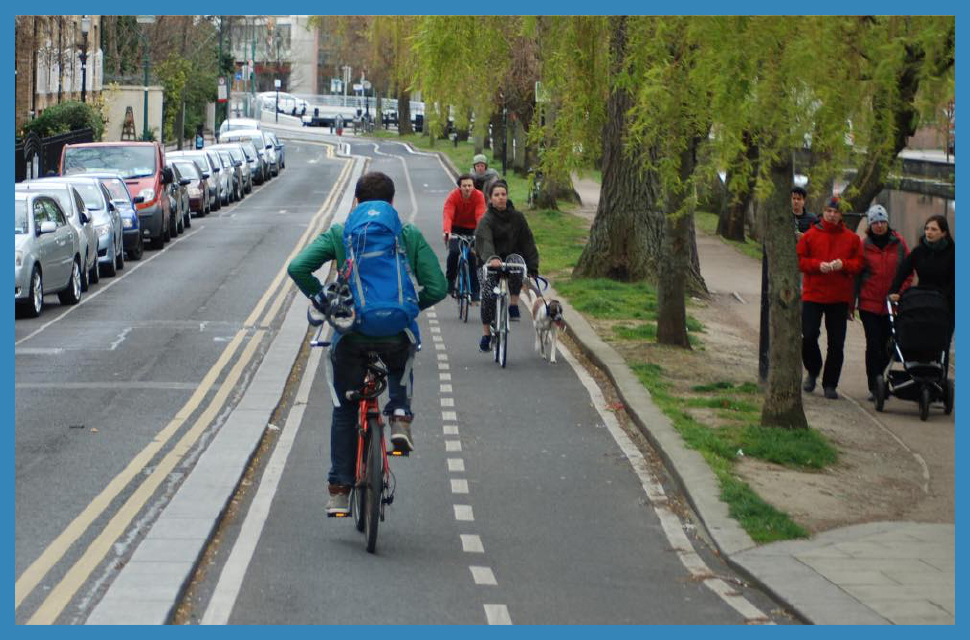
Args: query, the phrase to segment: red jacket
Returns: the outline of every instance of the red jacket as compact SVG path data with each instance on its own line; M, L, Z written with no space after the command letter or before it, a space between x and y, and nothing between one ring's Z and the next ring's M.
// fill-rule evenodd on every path
M479 221L485 213L486 207L484 197L481 191L473 190L471 195L467 201L463 199L460 188L455 188L446 199L443 209L443 233L451 233L453 226L468 229L475 229Z
M852 304L854 299L854 278L862 269L861 243L858 235L845 227L841 221L836 226L821 219L805 233L798 242L797 249L800 271L804 274L802 300L824 304L842 302ZM843 265L840 271L822 273L820 266L823 262L829 262L841 258Z
M909 252L907 245L897 231L890 231L890 238L885 247L880 249L868 235L862 244L863 268L856 279L855 289L859 309L881 315L887 315L886 299L898 267ZM912 273L901 286L901 291L909 287L912 280Z

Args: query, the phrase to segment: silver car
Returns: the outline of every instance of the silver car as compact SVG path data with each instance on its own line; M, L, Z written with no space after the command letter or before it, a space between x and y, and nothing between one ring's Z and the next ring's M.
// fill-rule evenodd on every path
M90 215L86 210L83 199L74 186L67 184L52 183L46 180L35 180L15 184L15 191L32 191L50 196L56 199L69 222L79 234L79 250L82 257L82 291L87 291L90 284L96 284L100 278L98 267L98 236Z
M124 247L123 224L116 206L113 202L110 193L98 178L76 174L71 176L44 178L39 182L66 183L75 187L82 197L87 210L93 220L95 229L98 235L98 262L101 276L112 277L120 270L124 268Z
M220 205L227 205L231 203L232 181L232 168L224 166L222 159L217 151L214 151L209 147L203 150L209 158L211 163L214 167L219 179L220 188L219 193L220 201Z
M259 185L268 180L274 175L278 174L278 166L276 166L276 156L275 147L263 137L263 131L253 129L249 130L229 130L219 140L226 142L248 142L253 145L260 159L260 167L255 180Z
M15 203L15 302L31 317L38 317L44 308L44 294L57 292L62 304L77 304L81 298L81 259L79 247L79 234L69 222L55 199L40 193L20 191L14 193Z
M210 148L228 152L235 163L239 163L237 168L241 173L240 192L239 199L243 199L246 193L250 193L252 189L252 172L245 153L241 144L237 143L222 143Z

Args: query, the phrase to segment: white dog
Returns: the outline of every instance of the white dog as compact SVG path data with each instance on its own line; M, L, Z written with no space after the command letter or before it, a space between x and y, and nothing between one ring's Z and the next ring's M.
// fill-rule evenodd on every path
M555 363L557 343L560 332L565 329L565 323L562 314L562 304L557 300L546 301L542 298L537 298L533 304L532 315L536 336L534 348L542 356L548 358L550 363Z

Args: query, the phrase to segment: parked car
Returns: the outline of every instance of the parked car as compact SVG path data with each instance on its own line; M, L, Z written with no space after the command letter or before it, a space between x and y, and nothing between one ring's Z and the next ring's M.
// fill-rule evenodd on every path
M252 172L247 158L242 146L238 143L222 143L211 148L227 151L230 155L235 163L238 163L237 169L239 170L241 177L239 199L243 199L246 193L252 192Z
M106 170L120 172L124 178L130 193L141 201L136 204L143 239L147 237L155 248L161 248L171 237L171 213L169 209L169 198L164 197L164 187L173 181L172 171L165 166L165 150L156 142L116 141L65 145L62 151L60 165L60 175L67 175L95 170L100 171Z
M136 206L141 200L132 197L124 180L119 172L92 172L83 175L98 178L108 191L112 202L115 206L121 219L123 234L123 245L126 259L138 261L143 257L144 247L144 241L141 234Z
M85 207L92 218L98 235L98 255L99 271L101 276L114 277L118 270L124 269L123 227L117 208L113 203L109 191L103 186L98 178L81 175L70 175L72 176L44 178L43 180L54 182L64 182L75 186L84 201Z
M275 132L266 130L265 135L270 142L274 145L278 160L279 170L285 169L285 145L280 141Z
M261 184L270 179L272 175L278 173L278 167L275 166L276 160L275 147L263 137L262 130L234 130L226 132L223 136L221 140L232 142L251 142L260 158L261 167L257 175L256 183Z
M219 156L223 164L223 170L228 173L231 179L230 201L236 201L242 198L242 172L240 167L241 163L234 160L227 149L213 149Z
M44 308L44 294L57 292L62 304L77 304L81 298L81 258L79 246L79 234L69 222L55 199L41 193L20 191L14 193L15 203L15 302L31 317L38 317Z
M220 188L219 192L220 206L230 204L231 200L232 182L232 168L224 166L222 160L217 151L209 147L204 150L209 157L210 163L215 167L219 180Z
M232 118L223 121L216 136L217 141L221 143L225 141L221 137L226 131L239 130L262 129L261 123L258 119L242 118Z
M183 184L183 178L176 164L170 164L175 178L169 187L170 197L173 203L173 211L177 211L177 234L183 233L185 229L191 227L191 212L186 184Z
M87 291L90 284L99 282L100 277L98 267L98 238L93 221L87 211L81 196L74 187L68 184L59 184L44 180L34 180L15 184L15 191L31 191L55 198L71 224L78 233L79 241L79 251L82 258L82 291Z
M253 184L260 184L263 182L264 164L261 156L253 143L247 140L239 140L238 143L243 150L246 156L248 165L250 170L250 192Z
M168 154L170 158L188 158L196 161L200 168L204 178L208 183L209 187L207 195L209 199L208 204L208 211L220 210L221 206L221 200L220 195L221 189L219 173L221 170L221 164L216 167L209 154L201 150L184 150L182 151L173 151Z
M188 200L190 213L194 212L200 217L205 217L208 200L208 182L203 178L202 171L197 163L189 159L174 159L172 163L173 169L178 171L181 177L180 184L184 184Z

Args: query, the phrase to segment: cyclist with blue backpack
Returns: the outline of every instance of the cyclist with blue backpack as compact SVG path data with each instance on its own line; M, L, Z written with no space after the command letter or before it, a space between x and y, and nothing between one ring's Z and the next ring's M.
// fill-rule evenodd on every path
M350 510L349 496L355 473L357 402L347 399L347 392L359 389L364 379L368 352L376 352L387 367L389 400L383 412L390 417L391 443L402 451L414 450L410 427L414 416L410 409L413 378L411 368L414 354L421 342L417 322L418 312L446 298L447 284L435 254L419 230L411 224L403 224L392 204L395 191L393 180L381 172L368 172L356 183L354 208L344 225L334 224L297 255L288 266L288 273L321 314L331 315L331 304L314 272L328 261L335 260L339 279L352 294L352 309L339 310L353 319L334 335L330 353L330 377L333 408L331 430L331 467L328 477L330 499L327 506L327 514L347 514ZM421 288L415 292L412 274Z

